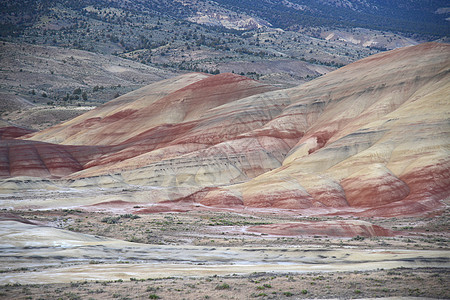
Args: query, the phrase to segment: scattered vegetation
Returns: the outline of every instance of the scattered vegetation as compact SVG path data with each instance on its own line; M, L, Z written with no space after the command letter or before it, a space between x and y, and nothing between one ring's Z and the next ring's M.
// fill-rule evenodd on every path
M229 284L225 283L217 285L215 289L218 290L227 290L231 288Z

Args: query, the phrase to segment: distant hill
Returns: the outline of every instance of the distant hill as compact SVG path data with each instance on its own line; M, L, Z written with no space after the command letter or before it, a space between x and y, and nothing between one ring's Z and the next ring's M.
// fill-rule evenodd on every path
M249 0L245 1L233 0L216 0L221 4L228 8L241 11L258 16L274 25L285 29L295 26L306 26L357 27L387 31L397 31L407 33L429 34L439 36L447 36L450 31L448 17L449 13L440 13L440 9L448 7L448 1L442 0L427 1L401 0L388 1L384 0L373 0L369 1L361 0L288 0Z
M242 1L228 0L209 1L197 0L142 0L130 1L108 0L62 0L48 1L5 0L0 2L0 92L0 102L5 102L13 96L38 105L59 106L70 105L92 107L152 82L172 76L192 72L215 74L230 72L282 88L297 86L355 61L379 52L436 40L447 41L449 12L444 1L417 1L407 0L389 1L253 0ZM0 117L21 126L40 129L55 123L47 122L39 124L39 117L33 118L17 105L17 113L6 115L6 109L0 109ZM57 111L57 122L65 115L74 117L80 110ZM31 114L41 116L43 111L39 110Z
M171 72L115 56L79 50L51 46L23 44L0 42L0 62L1 68L0 75L0 117L16 125L32 129L43 129L79 115L102 103L146 85L176 75Z
M295 25L310 26L360 27L380 30L427 34L442 36L448 35L449 31L448 16L448 1L444 0L421 1L409 0L397 0L391 1L379 0L248 0L184 1L154 0L148 1L140 0L130 1L106 0L86 0L78 1L68 0L46 1L13 1L5 0L0 5L0 12L3 33L38 22L46 23L41 17L51 12L55 14L57 9L71 9L75 11L87 10L94 17L100 20L117 18L113 10L121 10L120 17L127 19L143 14L185 20L189 19L201 23L237 29L253 29L262 26L273 26L285 29ZM69 23L61 18L56 26L65 26ZM70 13L66 16L72 17Z
M105 54L114 54L146 64L183 71L220 72L224 62L265 60L279 57L338 67L374 53L373 51L386 50L411 44L443 38L449 35L449 11L445 0L422 1L404 0L389 1L337 0L332 1L310 0L248 0L244 1L230 0L205 1L195 0L159 0L143 1L94 0L18 1L5 0L0 3L0 38L11 42L36 44L78 49ZM364 35L363 39L372 40L376 36L376 43L350 43L346 40L328 40L326 45L316 39L323 40L323 31L345 30L347 34ZM406 35L414 40L404 39Z
M85 100L96 103L111 100L116 93L122 94L157 81L174 76L172 72L142 64L115 56L96 53L80 50L48 46L2 42L0 46L0 50L4 53L10 53L10 55L0 55L0 64L3 68L0 80L3 92L18 93L37 104L49 102L56 104L58 99L63 104L76 104ZM85 91L87 99L82 99ZM4 97L0 96L0 103Z
M27 100L39 103L61 105L67 104L67 95L73 99L72 93L77 87L87 92L89 101L97 103L112 99L117 93L122 94L160 78L157 73L177 74L189 72L201 72L213 74L232 72L284 87L297 85L380 50L338 40L325 40L319 35L279 29L260 17L242 11L238 8L228 8L216 2L194 1L95 1L91 0L75 1L64 0L50 1L7 1L0 2L0 38L6 42L0 42L0 63L3 67L0 83L3 92L14 93ZM394 35L384 38L405 41L403 37ZM89 93L96 86L106 88ZM412 39L402 45L416 44ZM102 70L102 65L109 65L108 69ZM87 59L75 59L81 55ZM1 55L12 52L15 55ZM151 72L156 76L146 76Z

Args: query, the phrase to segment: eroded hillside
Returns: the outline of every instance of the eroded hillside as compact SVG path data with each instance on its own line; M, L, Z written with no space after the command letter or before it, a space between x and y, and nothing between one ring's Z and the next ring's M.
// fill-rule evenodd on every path
M347 66L320 78L294 88L281 90L235 74L208 75L199 73L187 74L153 84L121 97L70 121L14 140L2 139L1 187L6 190L52 186L56 188L85 188L96 187L125 188L133 186L147 187L148 191L133 193L120 200L131 204L139 202L151 210L161 206L201 204L210 207L243 207L297 209L312 209L324 214L334 212L370 215L392 215L413 214L441 208L441 201L448 197L450 183L448 145L449 45L429 43L375 55ZM74 201L79 204L94 204L107 200L94 194L88 199ZM25 180L16 176L33 176Z

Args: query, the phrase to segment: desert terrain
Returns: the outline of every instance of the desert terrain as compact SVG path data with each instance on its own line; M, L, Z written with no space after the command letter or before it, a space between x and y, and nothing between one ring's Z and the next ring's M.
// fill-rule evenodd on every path
M248 299L408 297L449 298L449 199L450 193L448 100L449 90L450 50L448 44L427 43L381 53L363 59L303 84L287 89L232 73L217 74L189 73L155 82L125 94L69 120L38 131L15 126L12 119L0 129L0 223L1 297L5 299Z
M300 5L290 1L267 1L249 0L244 3L228 0L206 1L165 0L124 2L119 1L87 0L83 2L68 0L46 1L46 5L22 0L4 0L0 6L0 120L28 129L39 130L58 124L128 92L163 79L191 72L215 74L228 72L242 75L280 88L295 87L350 63L379 52L431 41L448 42L448 8L443 0L423 3L407 0L402 0L397 3L379 3L375 5L358 1L308 1Z
M450 299L449 211L450 189L450 59L449 30L450 12L448 1L274 0L132 0L54 0L50 1L2 0L0 10L0 299Z
M134 299L153 298L214 299L247 299L332 298L407 297L448 298L449 292L445 283L449 281L448 262L448 211L438 217L406 218L356 219L352 217L308 217L286 212L241 212L198 210L139 215L66 209L37 211L11 210L1 215L2 249L2 298L35 299L49 299L61 297L65 299L103 298ZM385 236L371 236L369 231L357 231L360 235L348 232L334 236L328 231L339 227L332 224L364 225L373 224L385 228ZM306 232L270 232L271 225L280 225L316 224L321 229L313 234ZM267 232L261 229L268 226Z

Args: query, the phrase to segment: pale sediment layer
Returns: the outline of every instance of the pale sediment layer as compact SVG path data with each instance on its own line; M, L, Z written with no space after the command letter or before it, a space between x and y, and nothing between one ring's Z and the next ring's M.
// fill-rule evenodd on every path
M286 248L272 247L216 247L177 245L146 245L105 238L8 220L0 222L0 234L2 239L0 258L3 273L0 279L0 284L15 283L51 283L96 280L104 281L135 278L141 279L154 278L163 278L169 276L198 276L244 274L256 272L267 272L280 273L321 271L325 272L387 269L403 267L413 268L422 267L450 267L446 251L434 250L369 249L308 247L304 246L291 246ZM20 268L37 269L36 271L9 271Z

